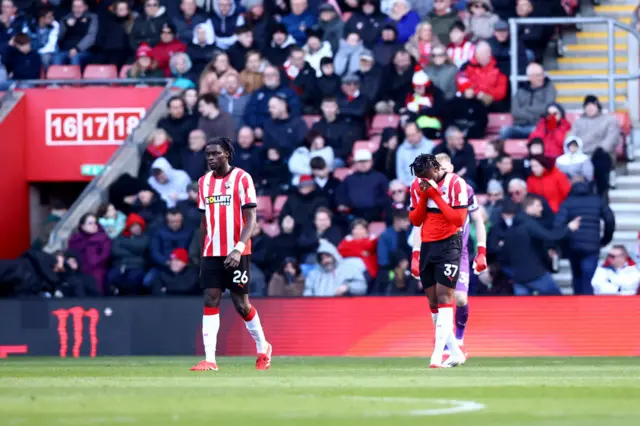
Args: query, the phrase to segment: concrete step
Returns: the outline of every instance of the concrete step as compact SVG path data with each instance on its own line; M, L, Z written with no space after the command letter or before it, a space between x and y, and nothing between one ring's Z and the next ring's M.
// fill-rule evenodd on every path
M608 45L605 43L599 43L595 44L566 44L564 47L564 57L582 57L586 55L590 57L608 57ZM628 44L619 42L614 45L616 55L627 55L628 51Z
M550 70L546 72L551 76L584 76L595 75L600 77L606 77L607 73L606 68L599 69L592 67L584 69L568 69ZM627 74L627 69L616 69L615 75L622 75Z
M639 161L635 161L627 164L627 170L629 174L634 174L632 175L640 174L640 163Z
M640 175L625 175L623 176L618 176L616 180L616 188L621 189L640 189ZM640 218L640 206L633 206L633 204L621 204L620 205L616 204L621 208L621 210L630 206L635 207L635 212L639 213Z
M588 93L593 94L599 97L604 96L608 96L609 92L609 87L608 83L604 82L586 83L588 82L573 83L557 82L555 86L560 96L581 95ZM616 94L621 95L627 95L627 82L618 82L616 85Z
M609 191L609 198L611 203L631 203L640 204L640 189L617 189Z
M608 69L608 57L562 57L557 59L558 70L581 70L586 68L598 70L598 73L606 73ZM615 56L615 69L628 70L628 58L625 56Z
M620 215L616 215L616 229L622 231L636 231L636 232L640 230L640 215L636 214L637 215L630 215L622 214Z
M604 5L595 6L594 9L595 13L600 16L609 16L613 17L615 16L626 17L631 16L636 6L631 4L602 4Z
M593 42L593 40L598 40L601 42L605 43L608 38L608 31L582 31L576 33L576 38L581 41L584 40L587 42ZM629 33L623 30L615 30L614 37L618 40L622 40L628 37Z
M584 99L584 94L582 95L574 95L558 96L556 100L567 109L578 109L582 106ZM615 100L617 110L620 107L626 106L627 100L626 96L622 95L616 95ZM604 105L608 103L609 99L609 95L604 95L599 97L600 102Z

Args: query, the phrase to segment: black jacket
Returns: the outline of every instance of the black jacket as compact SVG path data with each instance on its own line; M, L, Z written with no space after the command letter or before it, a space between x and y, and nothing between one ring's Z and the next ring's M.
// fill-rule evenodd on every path
M337 189L340 185L341 181L334 177L331 172L326 183L322 189L317 183L317 178L316 181L316 190L325 197L329 200L332 211L336 205L336 197L335 199Z
M146 182L151 172L151 167L154 161L158 158L145 149L141 156L141 157L138 175L138 180ZM169 162L174 169L183 169L181 150L174 145L172 143L163 157Z
M160 15L153 17L148 17L143 13L135 19L130 35L130 39L132 50L135 51L140 44L144 42L148 44L152 47L159 43L160 39L161 30L164 25L169 23L169 19L166 13L161 13Z
M335 225L333 225L323 233L318 233L315 227L311 226L306 227L300 234L297 243L300 250L303 255L314 253L317 251L319 244L319 239L323 238L327 240L336 247L340 244L344 236L340 228Z
M466 173L462 176L466 181L470 181L475 184L477 177L477 168L474 148L466 141L461 151L452 152L444 141L433 149L433 154L445 153L448 154L454 167L454 172L457 173L463 168L467 169Z
M312 129L322 134L325 140L327 145L333 148L335 156L346 160L351 155L354 143L361 135L361 130L360 126L354 126L351 119L339 116L335 121L330 123L324 118L313 124Z
M199 83L199 76L205 68L212 60L216 52L215 45L206 45L202 46L197 44L188 43L186 52L192 62L192 67L189 74L193 75L195 80L194 82L197 86Z
M24 54L17 49L10 46L7 50L6 58L3 58L8 73L12 73L12 80L25 80L40 79L42 64L41 57L37 51L33 50L26 54Z
M378 99L378 94L379 94L382 76L382 68L379 64L374 64L373 68L369 71L365 73L358 71L355 73L360 79L360 90L363 95L368 98L370 104L373 105Z
M488 120L488 112L484 103L476 98L469 99L462 96L458 96L447 102L446 110L448 113L444 118L444 128L454 125L464 132L466 132L466 137L470 139L480 139L485 137Z
M182 212L185 226L191 229L198 229L201 223L202 217L204 212L198 208L197 202L190 199L180 201L176 204L176 208L177 208Z
M310 222L314 216L317 209L321 207L330 208L330 204L328 199L316 190L308 194L304 195L297 191L290 193L287 200L282 209L279 218L280 224L285 216L291 216L295 221L295 225L301 229L306 224Z
M145 206L138 200L131 206L131 212L136 213L144 219L147 225L146 230L149 235L155 230L162 226L164 222L164 216L166 209L166 202L156 193L151 203Z
M190 177L192 181L196 181L205 174L207 170L207 166L206 161L204 150L199 151L195 152L188 149L183 149L181 152L181 160L182 168Z
M188 141L189 133L194 130L193 123L186 114L180 119L174 119L173 117L169 116L163 118L158 121L157 127L166 131L173 142L173 146L178 149L186 149L188 146Z
M168 295L195 295L200 293L199 278L199 269L188 265L182 272L176 274L169 270L164 270L158 274L152 285L152 293L155 295L167 294Z
M268 119L264 124L263 133L264 150L271 148L277 148L283 157L289 157L292 152L303 143L304 139L308 130L306 124L302 118L298 116L290 116L284 120L280 120Z
M504 43L499 41L494 36L487 40L492 49L492 53L497 62L497 66L502 73L508 77L511 73L510 65L511 55L510 46L511 40L507 39ZM522 39L518 38L517 54L518 70L519 75L525 75L528 62L526 55L526 49Z
M251 50L257 50L257 45L254 43L251 47L247 48L238 41L228 48L227 52L231 66L237 71L240 72L245 68L246 62L246 54Z
M129 17L121 18L110 12L100 15L97 41L97 45L104 51L111 52L119 52L123 54L133 55L133 51L129 39L129 35L126 31L126 28Z
M268 242L268 250L271 261L273 265L282 265L283 261L288 257L292 257L299 260L300 255L302 254L298 246L298 232L295 230L289 234L282 232Z
M376 60L376 63L384 67L391 65L393 57L397 51L403 48L403 45L398 43L396 40L391 42L382 42L377 44L373 47L372 51Z
M234 148L234 154L232 162L233 165L242 169L251 175L255 179L257 178L259 170L261 166L261 149L253 144L249 149L245 149L237 145Z
M34 249L30 249L14 260L0 260L0 297L17 296L33 296L37 295L43 291L50 291L54 289L58 281L57 275L53 270L56 263L56 258L40 250Z
M408 70L401 74L397 70L393 64L389 64L383 73L382 81L385 83L381 85L379 97L380 100L390 100L395 102L396 109L403 107L408 96L413 90L412 80L414 68L412 64Z
M570 221L579 216L582 218L580 228L569 237L569 249L573 252L578 252L586 255L599 253L601 248L611 242L615 228L615 217L609 206L602 198L591 191L588 184L584 182L576 182L572 187L568 197L562 204L555 218L555 228L565 227ZM605 223L604 234L601 238L601 218Z
M366 121L371 105L369 99L361 93L356 99L349 100L346 95L340 93L337 99L340 117L350 120L357 133L358 139L364 139L366 135Z
M316 85L318 92L318 97L316 106L320 106L322 99L329 97L336 97L340 94L340 90L341 82L340 77L334 74L330 76L324 75L317 79Z
M306 111L304 112L313 112L316 108L318 104L318 95L317 80L315 70L306 61L303 68L298 74L294 80L290 80L291 87L298 95Z
M117 268L136 269L144 269L147 262L148 255L149 237L145 234L138 236L132 236L128 237L121 235L114 239L112 243L111 250L112 266Z
M376 9L372 15L367 15L359 11L354 12L345 24L344 33L346 35L352 32L357 32L362 40L365 46L370 49L377 43L380 38L381 32L387 17L385 14L379 11L379 4L376 2Z
M344 205L352 209L368 209L379 208L381 217L384 209L388 203L388 190L389 180L381 173L373 169L365 173L356 172L346 177L336 192L336 202L340 205Z

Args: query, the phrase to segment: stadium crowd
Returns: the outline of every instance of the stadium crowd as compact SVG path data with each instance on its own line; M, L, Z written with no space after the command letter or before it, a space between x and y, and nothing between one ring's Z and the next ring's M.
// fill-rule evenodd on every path
M616 222L606 200L617 149L623 143L617 117L604 111L596 95L585 96L583 112L570 121L541 63L554 29L547 26L521 25L518 40L518 71L529 79L512 94L509 87L510 35L506 19L517 16L560 16L574 11L568 3L555 0L412 0L185 0L29 2L3 0L0 21L0 82L40 78L44 69L59 64L115 64L121 74L134 78L172 77L180 93L167 101L167 113L142 149L138 176L122 175L110 188L108 202L82 218L65 251L49 256L35 247L17 260L2 264L0 295L67 297L90 295L198 294L200 246L196 180L207 171L203 148L210 136L226 136L236 143L232 164L252 174L259 197L259 226L254 230L251 281L252 295L285 296L401 295L421 293L421 283L410 276L409 165L419 153L448 153L456 171L479 193L488 234L489 271L472 279L471 294L561 294L551 275L560 257L570 259L574 294L636 294L640 284L640 272L624 246L612 246L604 263L599 260L600 250L611 242ZM514 122L492 134L488 125L491 113L510 113ZM46 244L48 233L66 209L55 203L38 243ZM514 155L514 139L522 140L523 152ZM576 231L570 224L578 216L582 218ZM484 144L471 144L476 139L490 139Z

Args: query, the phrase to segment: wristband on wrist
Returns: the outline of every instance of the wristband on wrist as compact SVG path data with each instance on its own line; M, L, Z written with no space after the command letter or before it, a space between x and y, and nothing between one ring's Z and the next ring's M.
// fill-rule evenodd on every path
M240 241L235 245L234 250L236 250L240 252L242 254L244 251L246 247L245 243L244 243Z
M486 247L482 246L478 246L477 250L477 254L486 256Z

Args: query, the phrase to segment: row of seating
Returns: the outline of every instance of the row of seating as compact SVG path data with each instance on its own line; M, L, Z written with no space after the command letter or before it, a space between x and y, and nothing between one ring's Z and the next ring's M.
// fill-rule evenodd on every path
M127 73L132 66L133 65L124 65L119 74L116 65L94 65L86 65L83 73L80 66L74 65L51 65L46 72L46 79L51 80L81 80L79 79L93 80L127 78Z

